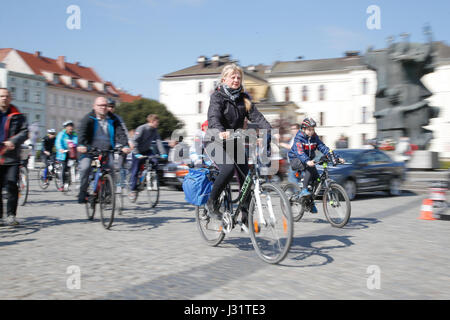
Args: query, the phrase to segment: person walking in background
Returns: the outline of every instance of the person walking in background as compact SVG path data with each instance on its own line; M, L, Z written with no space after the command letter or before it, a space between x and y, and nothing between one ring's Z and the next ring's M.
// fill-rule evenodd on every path
M300 129L300 125L295 123L290 126L291 136L291 138L288 143L280 143L280 146L286 149L288 153L291 149L294 143L295 138L297 134ZM290 163L289 157L287 157L288 164L287 171L287 177L289 182L294 183L296 184L300 182L300 178L296 175L297 172L293 170L292 169L289 163Z
M21 145L24 143L28 136L28 131L26 118L16 107L11 104L11 97L8 89L4 88L0 88L0 225L5 225L15 226L20 223L16 220L18 197L18 185ZM3 206L2 191L3 187L7 187L7 194L8 198L6 207L7 211L7 217L3 222Z

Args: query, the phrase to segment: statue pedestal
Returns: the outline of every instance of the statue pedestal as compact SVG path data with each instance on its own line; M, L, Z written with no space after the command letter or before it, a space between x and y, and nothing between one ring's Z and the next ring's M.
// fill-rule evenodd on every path
M439 161L438 154L439 153L435 152L424 150L417 150L413 152L411 159L407 162L406 167L410 169L419 169L426 170L439 169L440 165Z

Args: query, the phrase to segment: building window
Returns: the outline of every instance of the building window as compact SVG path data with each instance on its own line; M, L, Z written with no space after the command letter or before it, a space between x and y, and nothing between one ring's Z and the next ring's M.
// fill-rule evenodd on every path
M53 77L53 81L55 84L59 84L60 81L59 76L58 74L54 74Z
M198 112L199 114L203 113L202 102L203 101L199 101L198 104Z
M319 101L321 101L325 100L325 87L324 85L320 85L319 88Z
M15 87L11 87L10 89L11 99L14 100L16 99L16 89Z
M365 95L367 94L367 91L368 83L366 78L362 79L362 94Z
M290 100L290 91L289 87L285 87L284 94L284 98L285 102L291 101Z
M35 103L40 104L41 104L41 93L40 91L36 91L35 96Z
M23 94L23 101L28 102L29 100L29 89L24 89Z
M308 101L308 88L307 86L303 86L302 89L302 101Z
M198 93L202 93L203 91L203 82L199 81L201 82L198 82Z
M368 117L367 107L362 107L362 117L361 121L363 124L367 123Z
M325 125L324 120L325 120L324 117L324 112L320 112L319 115L319 124L320 126L324 126Z
M366 133L362 133L364 134L361 134L361 143L362 145L366 145L367 143L367 138Z

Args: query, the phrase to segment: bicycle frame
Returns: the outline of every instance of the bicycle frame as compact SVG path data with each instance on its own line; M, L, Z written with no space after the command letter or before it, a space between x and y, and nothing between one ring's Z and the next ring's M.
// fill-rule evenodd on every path
M327 189L333 180L329 178L328 169L328 164L329 163L325 162L321 165L323 165L323 171L319 178L318 179L319 183L318 184L314 183L314 188L312 193L314 196L314 198L318 197L322 189Z
M101 185L100 183L99 185L99 181L101 181L101 177L103 176L104 172L109 170L106 166L108 161L109 153L110 152L103 152L96 156L93 160L91 166L93 166L95 170L94 175L94 179L93 191L94 189L97 194L99 190Z
M150 176L151 172L153 169L152 165L149 161L153 158L157 158L159 156L155 155L151 155L153 156L143 156L145 157L145 161L141 166L139 169L138 174L145 172L146 176L145 175L144 180L147 179L147 181L150 181ZM141 185L142 181L138 181L138 186ZM140 191L138 187L136 190L138 192ZM148 189L150 187L148 186L147 186ZM153 187L154 186L149 186L151 187ZM157 174L156 177L157 179Z

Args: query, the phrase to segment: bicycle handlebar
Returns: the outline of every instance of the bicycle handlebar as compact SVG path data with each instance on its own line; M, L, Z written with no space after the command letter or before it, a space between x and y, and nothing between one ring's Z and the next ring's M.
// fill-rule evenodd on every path
M90 155L97 156L104 153L108 153L119 152L122 148L122 146L117 146L112 149L105 150L95 147L89 147L87 153L88 154Z
M328 156L324 155L317 161L313 161L315 165L317 164L322 165L325 163L330 163L330 161L333 165L334 166L341 164L338 159L334 153L331 153L331 160Z

